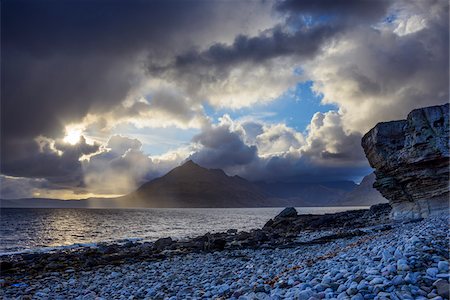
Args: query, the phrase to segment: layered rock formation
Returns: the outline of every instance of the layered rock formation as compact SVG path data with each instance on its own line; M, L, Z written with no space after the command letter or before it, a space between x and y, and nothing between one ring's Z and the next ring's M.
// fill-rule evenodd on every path
M374 186L384 197L388 199L392 207L392 217L397 220L426 217L443 212L448 212L449 202L449 104L429 107L414 110L409 114L406 120L379 123L362 138L362 145L370 164L375 170L376 179Z

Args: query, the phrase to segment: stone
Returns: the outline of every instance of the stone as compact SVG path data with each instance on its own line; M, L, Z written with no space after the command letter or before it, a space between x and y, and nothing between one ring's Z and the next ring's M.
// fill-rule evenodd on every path
M314 293L310 290L304 290L298 293L298 299L301 300L307 300L311 297L312 297Z
M433 278L437 277L436 276L439 272L438 268L428 268L426 271L427 275Z
M275 217L275 220L279 219L290 218L294 218L298 216L298 214L295 208L293 207L287 207Z
M359 293L351 297L351 300L364 300L364 296L363 298L362 294Z
M387 262L393 257L391 253L389 251L385 250L383 250L382 255L382 259L386 262Z
M361 280L357 286L357 289L361 291L362 290L366 290L368 287L368 282L366 280L362 280L362 282Z
M391 281L392 284L396 286L399 285L400 285L404 282L403 277L402 275L398 275L394 277Z
M168 237L166 238L161 238L156 241L155 242L154 244L157 249L159 250L163 250L167 248L168 247L173 244L173 242L172 238Z
M324 289L326 289L328 285L322 284L320 283L314 286L314 290L318 291L316 292L322 292L326 290Z
M392 207L391 217L395 220L402 220L424 218L442 213L448 213L449 205L448 201L449 193L449 104L427 107L414 110L408 115L406 120L379 123L362 137L362 146L371 166L375 169L376 180L374 186L389 202Z
M415 284L417 281L417 277L419 277L415 274L411 272L407 274L404 279L406 283L413 284Z
M449 262L447 261L439 261L438 264L438 268L441 274L441 272L448 272L449 270Z
M259 292L255 294L256 298L256 299L261 300L266 300L270 299L270 296L267 294L263 292Z
M394 253L394 257L397 259L399 259L403 258L403 252L398 248L397 247Z
M407 260L403 259L399 259L397 262L397 270L400 271L408 271L410 268L407 262Z
M435 286L437 291L437 294L445 299L448 299L449 297L449 291L450 287L449 282L443 279L439 279L433 283L433 286Z
M369 284L372 285L382 284L384 280L382 280L384 279L380 277L376 277L372 280L371 280Z
M343 284L339 285L339 286L337 290L338 293L340 293L346 290L348 288Z

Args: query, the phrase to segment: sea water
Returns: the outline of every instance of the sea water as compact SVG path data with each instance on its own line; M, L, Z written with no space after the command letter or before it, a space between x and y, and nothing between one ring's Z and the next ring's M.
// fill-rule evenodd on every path
M171 237L175 239L181 239L200 235L210 232L218 232L230 229L245 230L260 228L270 219L276 216L284 208L236 208L156 209L84 209L70 208L52 209L44 208L40 209L32 208L9 208L0 210L0 255L13 252L44 251L62 247L74 247L90 245L100 242L108 242L129 240L152 241L162 237ZM355 209L362 209L367 207L304 207L296 209L301 214L323 214Z

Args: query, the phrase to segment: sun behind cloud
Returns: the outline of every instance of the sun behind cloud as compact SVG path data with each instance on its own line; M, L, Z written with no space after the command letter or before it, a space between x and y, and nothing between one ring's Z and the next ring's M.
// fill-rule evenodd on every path
M72 145L74 145L78 143L80 141L82 133L82 129L81 129L78 127L71 126L67 126L65 130L66 132L66 134L64 138L63 137L63 141Z

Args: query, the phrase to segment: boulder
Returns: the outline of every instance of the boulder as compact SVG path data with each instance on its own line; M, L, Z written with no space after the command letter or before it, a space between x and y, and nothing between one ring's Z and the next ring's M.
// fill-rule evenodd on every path
M362 138L362 145L370 164L375 170L376 179L374 186L389 202L392 207L392 218L396 220L422 218L448 211L449 202L449 104L429 107L414 110L408 115L406 120L379 123Z
M172 238L168 237L169 238L161 238L154 242L154 244L157 250L164 250L173 244L173 242Z
M295 208L293 207L288 207L281 211L275 218L275 220L289 218L294 218L298 216L298 214Z

